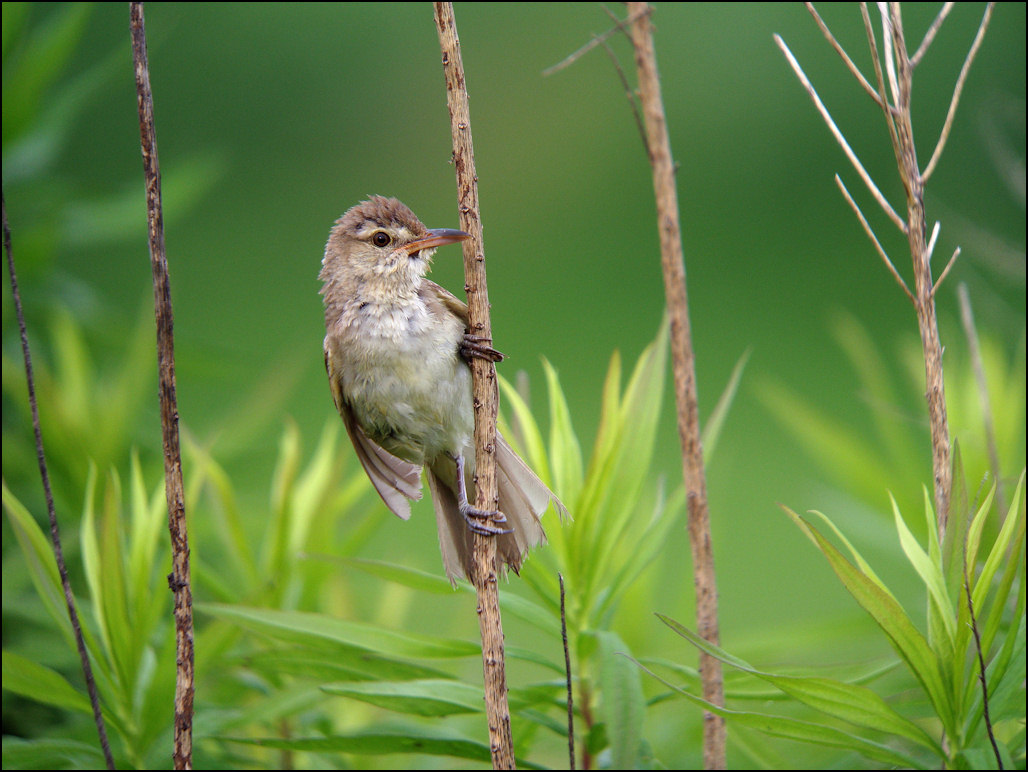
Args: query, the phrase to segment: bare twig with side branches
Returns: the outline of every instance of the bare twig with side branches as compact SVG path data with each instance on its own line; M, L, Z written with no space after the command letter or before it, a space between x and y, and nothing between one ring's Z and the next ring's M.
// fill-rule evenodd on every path
M150 85L142 2L132 2L130 6L130 21L147 200L149 243L154 292L162 434L165 468L165 487L172 551L172 572L167 579L174 596L177 662L174 726L173 762L176 769L192 769L192 730L194 687L194 656L189 554L179 440L173 340L173 316L164 239L160 173L156 142L152 93Z
M883 111L906 196L907 218L902 220L870 178L789 49L777 34L775 40L844 152L883 210L908 240L914 275L914 291L909 289L888 257L867 221L837 175L836 180L879 254L915 308L922 345L926 377L926 397L931 435L935 501L939 539L944 537L949 514L949 501L952 478L948 424L946 408L941 346L936 318L935 294L961 252L956 250L937 280L932 279L931 259L938 233L938 224L927 242L923 186L936 167L949 135L968 71L978 51L990 21L994 3L989 3L956 82L945 121L928 164L922 173L917 159L911 115L913 70L925 55L951 8L949 2L943 6L912 57L908 55L899 3L879 4L882 26L882 53L879 48L866 3L861 3L861 14L866 33L877 85L874 98ZM862 88L867 92L870 86L809 2L808 7L822 32L842 58Z
M684 478L688 505L688 527L693 559L698 633L707 641L719 646L716 581L699 422L694 353L692 343L674 167L662 99L649 14L643 12L649 5L644 2L629 3L629 14L636 19L632 25L632 41L638 73L639 98L642 105L652 166L665 288L670 324L671 348ZM708 712L704 712L704 765L706 769L724 769L726 764L725 719ZM724 706L722 670L719 660L700 652L700 672L704 699L717 706Z
M615 26L605 32L595 36L587 43L560 62L548 68L542 72L543 76L551 75L569 66L591 50L604 42L619 31L626 31L630 25L636 20L634 14L630 14L628 18L624 20L615 19ZM645 15L649 15L653 9L648 5L639 12Z
M483 241L468 99L459 41L452 3L435 2L434 13L440 42L453 141L453 157L457 181L460 225L472 237L463 242L464 263L470 331L488 346L491 336ZM493 769L515 769L506 682L502 624L497 590L496 543L492 536L475 532L473 538L474 582L476 589L482 648L486 710ZM476 469L476 507L493 512L498 506L495 454L498 395L494 362L476 356L471 361L475 417Z
M31 412L37 457L47 509L52 543L70 622L99 738L107 769L114 770L115 766L102 713L94 676L87 651L64 557L43 443L39 413L35 390L34 374L20 294L18 287L11 245L11 237L6 210L6 199L2 197L2 210L3 243L9 271L25 366L28 398Z

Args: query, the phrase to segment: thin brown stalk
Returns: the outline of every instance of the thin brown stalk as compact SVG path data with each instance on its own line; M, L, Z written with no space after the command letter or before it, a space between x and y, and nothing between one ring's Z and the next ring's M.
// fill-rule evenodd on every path
M3 242L11 281L12 292L18 324L26 374L27 389L36 447L36 452L48 514L51 539L68 613L100 743L107 769L114 770L115 766L102 713L94 676L84 640L65 561L44 449L34 382L34 374L25 321L17 280L11 245L11 235L6 212L6 199L2 196L2 209Z
M986 440L986 444L993 476L996 486L996 498L1000 512L1005 512L1007 507L1004 488L995 436L994 422L981 353L979 338L967 287L962 281L958 287L958 294L962 323L968 342L972 368L978 389Z
M813 3L808 2L804 4L812 16L825 37L836 52L840 55L847 67L861 86L878 105L882 106L882 100L880 96L866 79L831 32L827 25L814 7Z
M916 303L914 296L894 265L877 238L867 220L839 176L835 175L836 182L853 211L888 269L898 284L904 291L912 303Z
M602 45L612 62L620 80L631 109L637 128L639 132L648 158L651 156L645 126L638 105L635 95L624 71L615 53L608 43L604 42Z
M435 2L434 13L441 49L453 143L453 158L457 182L460 225L471 237L463 242L465 285L469 309L470 331L489 346L491 336L483 241L468 99L460 47L452 3ZM496 543L491 536L475 533L473 539L474 579L482 645L485 699L493 769L515 769L507 691L502 624L497 590ZM475 415L476 469L476 506L483 510L496 510L498 506L496 471L494 456L498 397L494 362L476 357L471 361Z
M934 151L922 175L922 180L925 181L932 175L948 139L962 91L971 65L977 54L991 19L994 3L990 2L987 6L975 38L962 67L956 83L942 131Z
M950 459L950 444L943 374L942 349L938 331L933 291L934 286L925 234L924 181L918 167L911 116L912 70L908 56L899 5L893 2L882 16L891 48L888 61L893 61L896 82L895 97L892 113L896 130L897 143L894 148L898 167L907 197L907 233L914 271L915 306L925 362L927 403L931 436L937 526L940 542L944 538L949 512L949 500L952 478Z
M836 140L839 144L862 180L881 207L899 229L905 232L906 225L873 181L864 167L837 126L809 80L790 50L781 37L776 34L774 40L788 60L795 74L805 88Z
M630 15L626 20L615 20L615 26L603 33L595 36L587 43L561 61L543 71L542 76L548 76L568 67L591 50L600 45L617 32L626 30L635 20L635 15ZM652 13L652 8L648 7L640 11L644 14Z
M956 260L961 253L961 248L957 247L950 259L947 263L939 277L936 281L930 293L933 298L944 280L948 275Z
M154 292L162 436L165 466L165 485L172 550L172 573L168 576L169 585L174 594L174 612L176 628L177 673L175 700L173 762L176 769L191 769L194 674L193 628L188 536L186 524L178 426L173 337L173 316L164 239L160 172L155 133L153 101L148 68L143 3L133 1L130 5L130 22L147 201L149 243Z
M967 563L966 532L965 535L965 546L962 550L963 566L963 586L968 606L969 620L975 644L975 650L977 661L977 672L982 692L983 718L994 755L999 770L1003 770L1004 766L994 733L990 712L987 674L970 586Z
M916 52L912 55L910 59L912 67L916 67L926 53L934 39L943 22L954 6L954 2L945 2L930 26Z
M688 523L694 570L698 632L707 641L719 645L716 580L698 413L695 360L692 344L674 165L672 159L649 15L641 12L648 7L646 2L629 2L629 13L636 18L632 26L633 49L638 72L639 95L645 119L653 176L667 306L670 319L671 348L684 478L688 505ZM724 769L726 764L726 739L724 719L708 712L704 712L704 765L706 769ZM700 653L700 673L704 700L719 706L724 706L723 678L720 662L707 654Z
M861 2L860 7L863 22L878 86L878 92L881 98L879 104L883 111L892 144L895 148L897 144L896 131L892 114L892 108L889 102L885 87L880 57L874 32L866 2Z
M565 589L563 576L558 572L560 595L560 612L562 640L565 663L567 699L569 770L576 770L575 752L572 675L566 621Z

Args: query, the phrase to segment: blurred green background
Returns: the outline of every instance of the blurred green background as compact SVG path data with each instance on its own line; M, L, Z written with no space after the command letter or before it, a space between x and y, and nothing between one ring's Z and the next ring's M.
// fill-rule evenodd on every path
M656 47L678 180L701 409L708 416L739 357L752 353L708 475L724 643L765 663L788 660L799 630L819 630L823 642L852 637L865 621L816 553L775 504L836 515L860 547L879 557L886 582L902 571L888 518L888 491L915 504L931 476L915 316L832 182L839 172L909 283L905 242L870 199L771 38L778 32L790 46L867 168L899 212L904 202L882 116L851 78L801 5L657 4ZM457 227L448 117L430 4L151 4L146 11L174 308L179 408L184 430L211 449L252 502L265 499L283 422L291 416L310 448L334 413L322 366L323 323L317 276L328 230L341 213L370 194L397 196L430 227ZM544 420L543 356L558 370L585 448L596 434L602 377L615 348L631 363L657 332L664 305L650 168L613 63L600 48L547 78L540 74L612 24L599 4L491 4L455 6L470 97L496 346L508 356L500 373L528 372L539 419ZM64 307L83 328L98 360L117 359L152 304L137 116L125 4L84 7L71 55L25 83L17 78L34 39L62 10L51 5L4 4L3 184L22 294L36 356L46 363L52 310ZM982 335L1023 386L1025 310L1025 5L1001 3L967 82L945 154L928 186L927 215L943 223L935 260L936 276L958 244L964 251L938 297L940 324L950 377L969 378L956 298L958 282L967 282ZM816 456L776 419L765 398L783 388L875 447L874 416L889 415L910 439L917 478L897 473L868 500L838 484ZM635 652L693 661L694 657L649 614L655 610L689 622L693 603L685 529L677 530L638 593L656 607L626 604L619 630ZM914 78L915 134L924 165L943 122L953 85L982 15L980 3L957 5ZM441 573L431 506L424 500L409 523L386 521L364 554ZM856 321L878 349L898 395L895 405L870 404L836 331ZM8 454L9 441L28 442L29 430L4 404L4 477L27 502L38 502L29 456ZM452 617L455 637L478 636L466 595L438 607L395 611L413 631ZM853 58L871 73L857 6L831 4L820 11ZM677 485L681 472L669 375L654 473ZM159 480L160 449L155 373L137 432L151 481ZM9 291L3 299L4 380L21 377ZM462 283L459 249L438 252L433 279L459 294ZM938 7L916 3L903 9L908 40L918 42ZM634 82L630 46L616 35L609 44ZM1019 454L1004 473L1016 475L1024 459L1022 410ZM10 541L4 522L5 602Z

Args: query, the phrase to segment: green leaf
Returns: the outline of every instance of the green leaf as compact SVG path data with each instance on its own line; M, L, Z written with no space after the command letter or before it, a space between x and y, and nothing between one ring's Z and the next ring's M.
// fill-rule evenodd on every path
M624 593L646 569L650 567L660 554L666 549L667 539L672 528L680 523L685 512L685 490L683 485L678 485L670 499L665 501L663 494L663 480L660 480L652 515L644 529L644 538L638 539L638 545L623 561L621 567L610 580L606 597L594 606L602 628L609 624L610 619Z
M77 690L58 672L5 649L2 654L2 680L4 689L41 703L52 705L59 708L79 711L91 715L92 709L88 698Z
M572 425L569 409L555 369L548 360L544 359L543 364L547 382L550 407L550 455L553 471L553 482L558 495L570 502L577 502L584 479L581 449Z
M949 520L943 537L942 552L942 564L948 593L951 598L962 598L964 582L964 563L965 546L970 553L970 531L973 521L971 516L960 444L954 439L952 450L952 483L950 498ZM958 605L959 612L965 612L965 605L962 600ZM976 557L972 557L965 565L975 565ZM958 632L961 626L962 619L958 619ZM960 613L961 618L966 619L966 614Z
M880 447L866 440L863 428L858 431L812 407L809 400L771 379L765 378L760 381L757 393L761 401L781 424L786 427L812 458L837 479L851 483L860 491L881 491L884 481L892 480L894 476L887 460L882 456Z
M420 591L444 595L453 595L454 589L447 578L439 575L404 566L371 560L351 557L346 559L346 563L370 575Z
M726 418L736 395L742 375L751 353L751 349L747 349L738 360L722 393L702 432L701 440L704 462L708 464L712 458Z
M890 495L894 518L901 546L907 558L927 588L931 602L930 615L930 630L933 634L931 641L943 663L949 663L953 656L953 647L955 636L955 610L948 596L940 563L933 561L927 553L922 549L904 521L894 498ZM930 499L927 490L924 489L926 513L929 533L934 533L935 528ZM941 633L946 637L942 640L937 640L936 636Z
M481 655L480 645L456 639L396 632L368 624L340 620L314 613L230 606L215 604L197 604L196 608L204 612L242 625L280 639L311 644L328 641L366 650L384 656L410 657L434 659L446 659Z
M518 432L524 445L520 450L523 457L531 468L538 474L543 481L549 484L549 464L545 447L540 430L528 404L511 383L498 374L498 382L513 413L518 427ZM513 440L515 435L505 436L509 440Z
M1020 506L1026 471L1022 470L1008 513L994 544L984 564L980 575L975 583L972 595L975 608L982 608L996 572L1005 561L1009 546L1015 533L1024 529L1024 508Z
M342 752L369 755L401 753L411 753L446 756L468 759L488 764L491 758L489 746L462 738L368 731L329 737L294 738L290 739L270 738L256 739L228 737L216 738L224 741L248 744L262 747L318 753ZM519 760L519 766L525 765Z
M657 617L698 649L728 665L772 684L783 692L821 712L843 720L856 726L868 728L905 738L932 750L942 761L947 756L936 741L922 729L898 713L873 691L865 687L829 678L773 674L761 671L707 641L669 617L657 613Z
M601 631L595 633L599 646L599 682L602 694L601 709L612 753L611 765L612 769L637 769L640 765L640 758L645 704L638 669L633 667L628 648L615 632Z
M3 480L2 487L2 501L25 560L34 586L45 607L69 643L74 646L74 640L65 602L65 598L56 561L54 557L51 544L32 516L10 490Z
M60 9L43 24L33 30L23 53L12 66L5 58L3 85L3 115L5 142L13 142L28 128L43 101L46 92L60 76L77 48L92 13L91 4L69 4Z
M339 645L301 646L291 644L285 648L267 649L258 651L245 657L242 664L272 678L286 674L321 684L331 682L369 680L393 681L427 679L444 679L452 677L444 671L418 664L376 656L358 648L346 647L347 655L342 654Z
M27 740L7 735L3 735L3 769L37 769L44 770L67 769L104 769L105 761L98 744L91 744L71 739L44 738Z
M943 680L938 661L928 643L912 623L903 609L891 594L853 565L829 542L815 529L790 511L790 516L816 543L845 587L883 630L898 653L924 688L948 734L952 734L955 729L955 719L951 698Z
M825 523L836 537L847 549L859 569L884 592L892 597L894 597L870 565L843 533L827 516L817 510L813 510L809 513L818 517ZM780 506L817 547L818 541L811 535L811 529L799 515L784 505Z
M464 713L484 712L484 696L482 690L455 680L421 680L391 682L369 681L327 684L322 686L323 690L330 694L345 696L398 712L422 716L443 716Z
M640 668L690 702L733 723L752 728L772 736L830 747L842 748L855 751L871 759L895 766L910 768L926 768L913 758L891 748L862 738L857 735L827 726L771 714L737 711L716 706L664 680L640 663L635 662Z

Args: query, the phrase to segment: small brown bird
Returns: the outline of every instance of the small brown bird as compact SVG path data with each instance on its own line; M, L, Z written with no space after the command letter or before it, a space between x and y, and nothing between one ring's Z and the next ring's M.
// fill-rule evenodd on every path
M436 247L466 239L470 235L459 230L427 229L409 208L396 199L376 196L350 209L335 224L328 241L319 278L323 281L326 331L324 355L333 398L362 465L387 507L402 519L410 518L410 501L422 498L420 471L425 467L434 505L444 566L452 583L462 574L471 579L472 531L493 534L497 540L497 571L506 566L517 572L530 548L546 541L539 517L552 501L561 515L567 514L563 504L497 433L496 456L500 514L480 511L469 504L467 489L473 488L475 455L471 372L466 359L474 355L498 361L502 356L469 333L467 305L425 277Z

